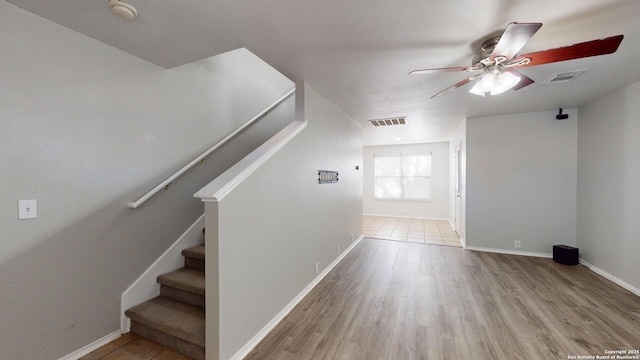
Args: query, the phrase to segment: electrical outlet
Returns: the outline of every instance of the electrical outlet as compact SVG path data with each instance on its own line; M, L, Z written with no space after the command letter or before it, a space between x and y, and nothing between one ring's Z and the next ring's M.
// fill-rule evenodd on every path
M317 261L315 264L315 274L317 275L319 272L319 264Z
M517 240L516 240L514 244L515 248L521 248L521 241Z
M340 254L340 245L337 245L337 254Z
M354 235L352 232L351 237L351 242L355 241L354 240Z

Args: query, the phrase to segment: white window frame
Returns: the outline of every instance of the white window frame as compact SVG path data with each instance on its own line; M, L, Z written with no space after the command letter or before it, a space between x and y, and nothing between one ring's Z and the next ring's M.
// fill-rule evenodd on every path
M373 173L374 179L374 199L381 200L406 201L430 201L432 198L432 156L430 152L426 154L408 155L384 155L378 156L374 155L374 169ZM405 162L417 157L427 157L427 161L428 169L426 170L427 174L423 175L407 174L407 167ZM408 184L417 179L426 180L426 184L427 188L425 197L416 197L406 196L407 188ZM394 158L400 161L399 169L395 169L395 174L380 174L381 169L377 169L377 160L382 158ZM385 196L380 194L386 191L378 189L383 178L392 179L397 179L395 182L400 189L399 196Z

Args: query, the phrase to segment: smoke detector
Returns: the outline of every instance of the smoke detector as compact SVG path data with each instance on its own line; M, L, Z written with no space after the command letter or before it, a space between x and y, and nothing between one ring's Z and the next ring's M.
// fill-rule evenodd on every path
M126 20L134 20L137 15L137 10L131 5L118 0L110 0L109 3L112 12L116 15Z

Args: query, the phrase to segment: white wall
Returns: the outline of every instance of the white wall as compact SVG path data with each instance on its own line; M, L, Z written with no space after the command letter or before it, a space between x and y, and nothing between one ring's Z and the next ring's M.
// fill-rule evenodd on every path
M466 246L550 254L554 244L576 245L576 187L577 165L577 109L568 109L569 119L560 121L555 119L556 111L550 111L471 118L467 119L466 206ZM514 247L514 240L520 240L522 245L519 250Z
M361 128L312 89L305 86L305 112L308 123L307 127L285 147L217 204L218 220L214 221L208 210L211 203L207 203L207 228L211 223L218 228L220 327L220 359L229 359L236 353L308 285L316 277L315 262L319 263L320 272L336 259L340 253L362 234L362 171L354 168L362 162ZM318 169L340 171L339 183L318 184L317 173ZM208 276L207 286L215 280ZM213 264L208 260L208 271ZM215 359L213 352L208 355ZM208 257L211 249L208 244Z
M211 158L139 209L129 210L126 204L142 194L293 87L293 83L244 49L169 70L161 68L6 3L0 0L0 50L2 66L0 73L0 292L0 359L56 359L119 329L120 294L202 213L202 204L191 196L251 146L259 144L269 135L268 127L257 125L241 136L238 143L222 149ZM17 221L17 203L18 199L38 199L38 219ZM288 112L276 111L268 116L292 121L293 102L291 98Z
M634 286L636 289L640 288L640 240L638 221L640 209L640 142L637 138L640 134L640 82L635 82L629 86L598 99L580 108L580 117L578 129L578 174L577 225L578 243L581 257L591 264Z
M364 213L368 215L408 217L438 219L449 219L449 197L450 193L449 184L449 142L438 142L434 143L379 146L364 146L363 173L363 205ZM399 201L375 199L374 194L374 155L380 156L387 155L422 155L432 153L432 199L424 201Z

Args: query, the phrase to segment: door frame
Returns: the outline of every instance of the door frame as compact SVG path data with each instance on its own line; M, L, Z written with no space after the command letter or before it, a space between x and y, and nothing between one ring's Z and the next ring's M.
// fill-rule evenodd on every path
M460 238L462 238L462 223L461 219L462 193L462 188L463 184L462 179L462 169L461 142L455 145L454 155L455 160L454 169L454 208L454 229Z

